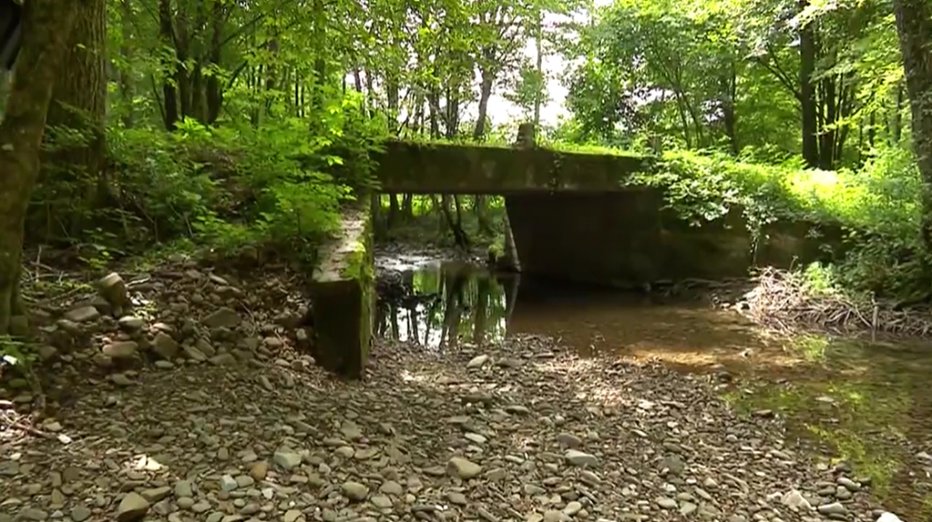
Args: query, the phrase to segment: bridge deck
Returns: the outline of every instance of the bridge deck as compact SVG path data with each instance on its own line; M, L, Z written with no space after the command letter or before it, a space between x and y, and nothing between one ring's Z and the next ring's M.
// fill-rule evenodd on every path
M650 161L648 157L564 152L541 148L525 149L485 146L390 141L385 144L385 151L374 156L378 165L376 175L381 184L381 191L398 193L497 194L555 192L600 193L624 191L623 182L630 174L647 169Z

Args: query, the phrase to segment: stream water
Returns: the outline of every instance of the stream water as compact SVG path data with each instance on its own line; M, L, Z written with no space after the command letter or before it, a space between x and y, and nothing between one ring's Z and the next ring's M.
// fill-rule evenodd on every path
M461 343L493 342L514 334L539 334L556 338L585 356L659 359L683 371L711 373L713 378L734 377L720 386L722 395L739 411L748 413L766 409L784 417L799 441L850 465L860 474L873 477L875 493L907 520L932 520L932 341L868 342L817 335L789 337L770 334L736 314L698 301L668 301L642 295L491 274L481 267L467 263L380 259L380 269L391 276L381 280L377 322L379 335L442 352Z

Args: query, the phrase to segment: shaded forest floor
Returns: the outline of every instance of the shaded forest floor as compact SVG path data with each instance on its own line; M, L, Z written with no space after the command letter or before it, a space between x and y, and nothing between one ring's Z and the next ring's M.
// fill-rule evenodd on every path
M378 340L364 383L339 382L316 367L307 346L308 330L300 277L282 265L236 273L181 260L140 273L123 273L133 306L119 320L89 311L87 302L105 308L87 287L75 284L67 300L35 308L39 315L65 312L71 319L47 324L36 370L44 377L48 416L34 426L26 415L37 398L14 373L3 376L9 400L0 411L0 520L259 520L533 520L680 520L689 517L736 522L755 520L872 520L871 481L790 442L781 420L767 410L739 418L704 378L679 374L655 364L631 364L609 359L580 359L571 351L542 336L523 337L488 346L465 345L439 353Z

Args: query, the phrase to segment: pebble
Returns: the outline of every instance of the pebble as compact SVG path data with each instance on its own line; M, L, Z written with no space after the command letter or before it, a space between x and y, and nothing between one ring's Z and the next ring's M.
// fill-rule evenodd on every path
M187 480L180 480L175 483L174 488L174 495L176 498L189 497L194 497L193 486L191 482Z
M447 471L452 475L456 476L461 479L466 480L476 477L481 473L481 466L461 457L453 457L448 461Z
M656 500L657 505L664 509L674 509L678 506L677 501L668 497L658 497Z
M268 471L268 463L261 461L252 464L250 468L250 477L257 482L261 482L266 478Z
M127 522L139 520L143 518L149 510L150 504L144 497L134 492L130 492L123 497L118 506L116 518L118 522Z
M567 504L562 511L564 515L570 516L574 516L582 510L582 504L576 501L572 501Z
M280 467L286 470L291 470L300 465L302 461L302 458L300 454L288 448L281 448L275 452L273 458L273 462Z
M799 510L807 511L812 509L812 507L808 500L797 490L794 489L786 493L781 500L782 504L794 509Z
M851 492L857 492L861 489L861 485L853 480L846 477L842 476L837 479L837 484L845 488Z
M393 504L392 500L386 495L374 495L369 501L379 509L390 509Z
M342 484L341 491L348 499L355 501L363 501L367 496L370 490L366 486L360 483L352 481L347 481Z
M588 467L597 466L599 462L598 458L593 455L576 450L570 448L564 455L565 460L571 465L579 467Z
M817 507L818 512L824 515L842 515L847 514L848 510L842 503L838 502L832 502L834 503L824 504Z
M578 437L570 433L560 433L557 437L557 442L561 445L567 448L578 448L582 446L582 440Z
M489 361L490 357L487 355L480 355L471 359L467 364L467 368L471 369L476 368L482 367L484 365Z
M70 512L70 516L73 522L82 522L88 519L92 514L91 510L84 505L80 504L73 507Z

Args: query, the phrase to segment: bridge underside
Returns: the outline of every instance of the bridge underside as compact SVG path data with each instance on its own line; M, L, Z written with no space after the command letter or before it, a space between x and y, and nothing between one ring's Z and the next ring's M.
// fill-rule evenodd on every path
M664 206L662 192L651 189L610 194L513 195L505 199L522 271L534 275L616 286L638 286L651 282L695 278L712 280L746 276L750 267L763 265L788 267L795 262L806 262L831 256L826 247L840 248L841 230L829 230L807 223L776 223L767 227L757 240L753 237L741 212L737 210L723 218L693 227Z

